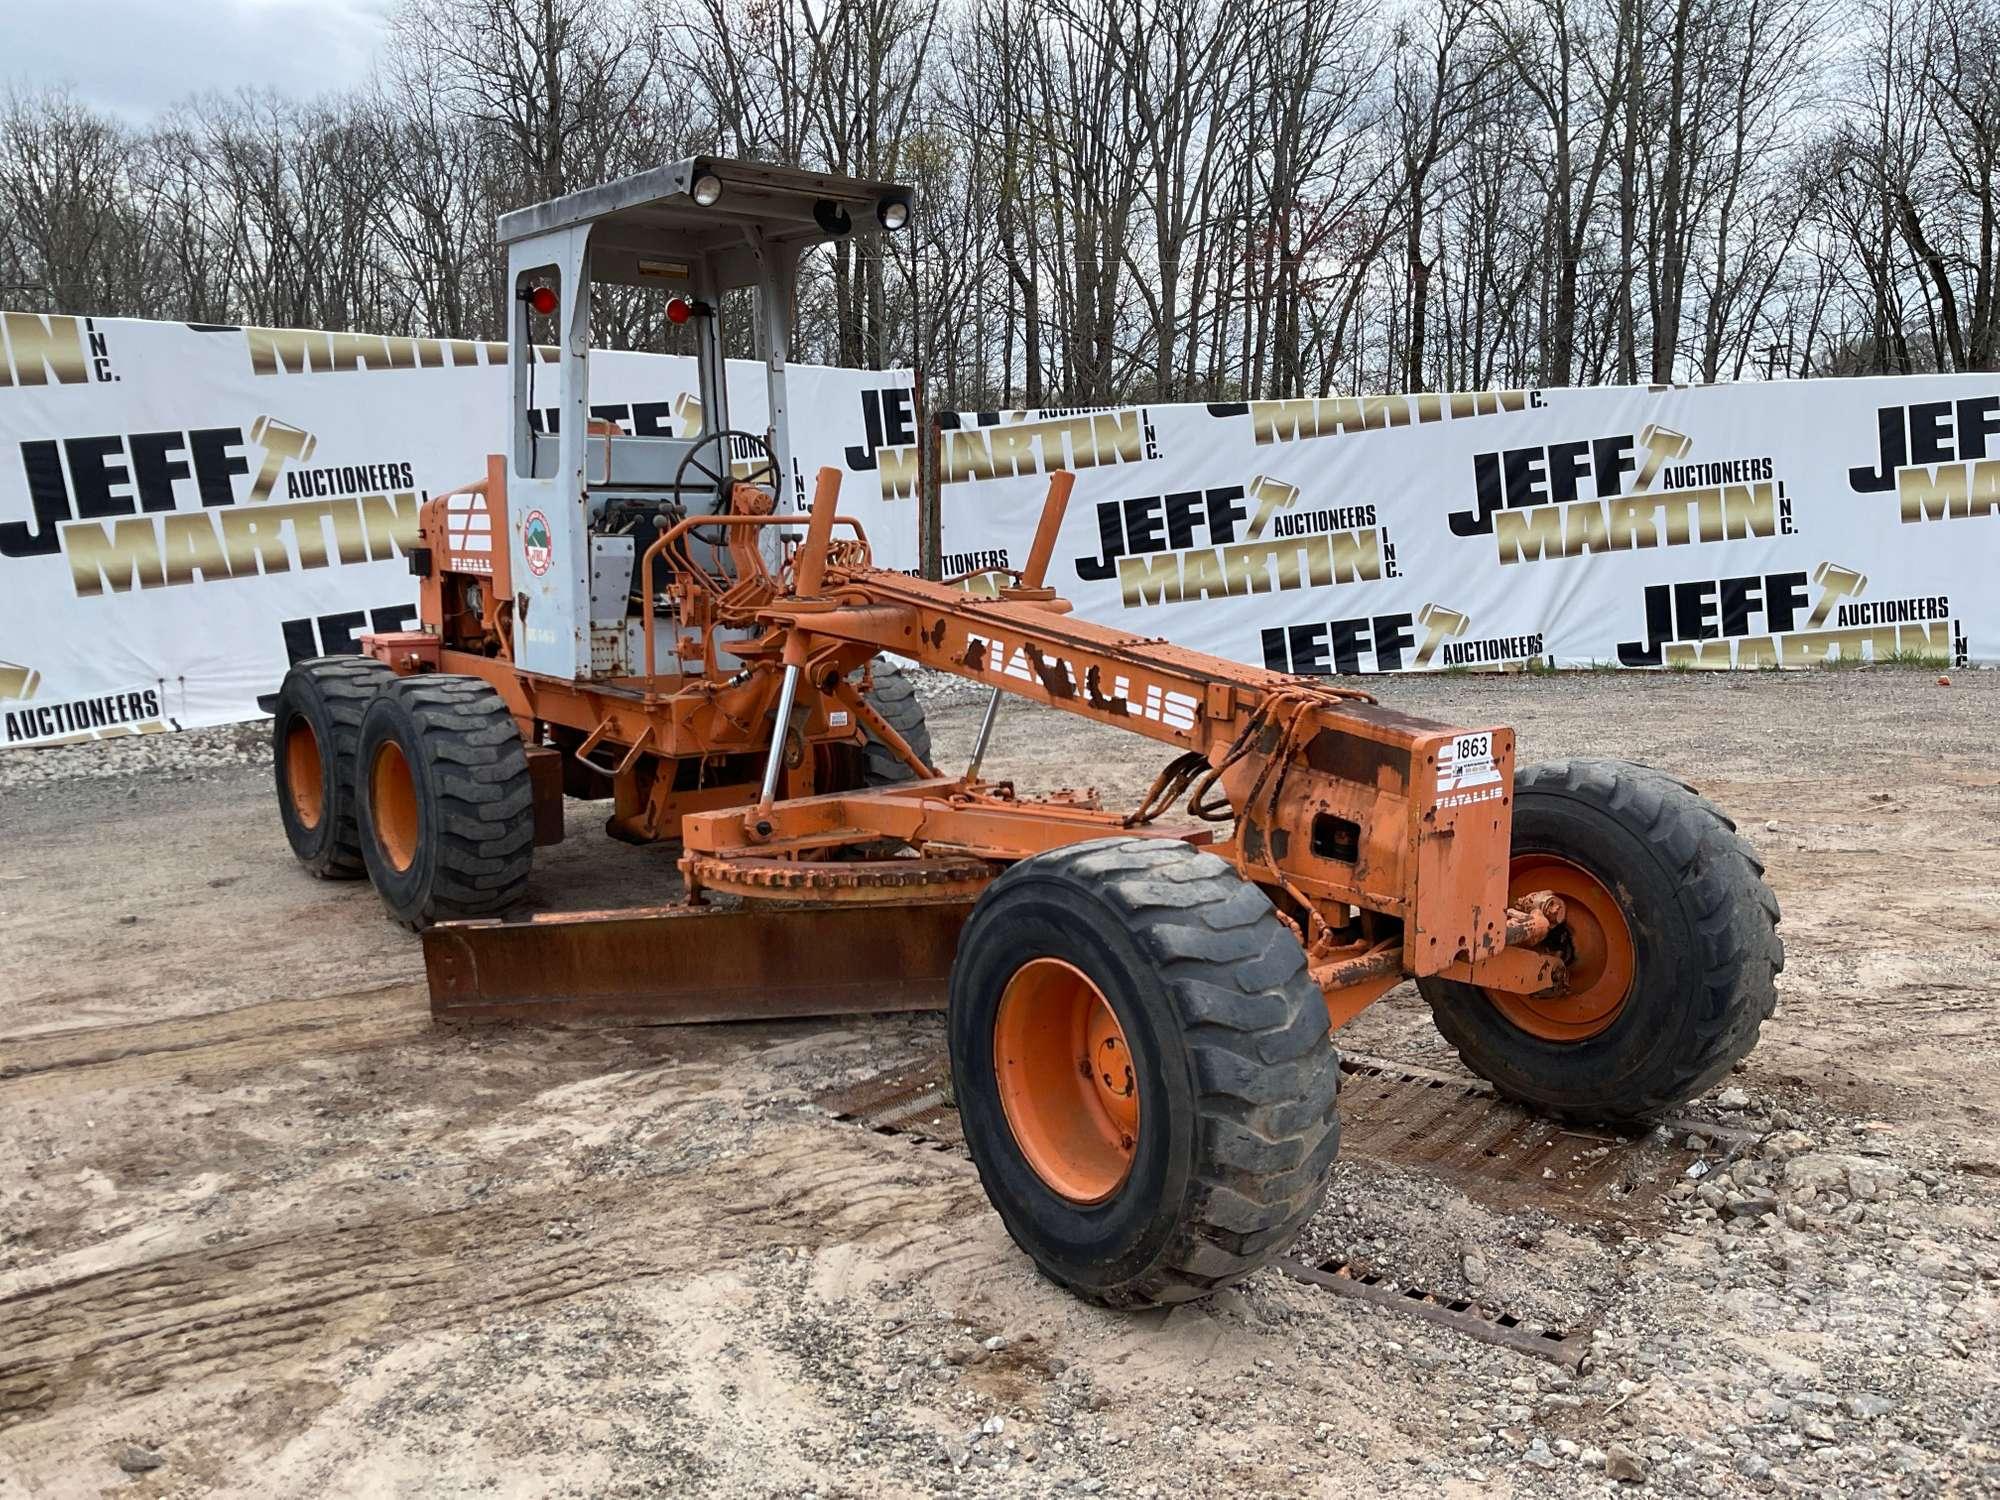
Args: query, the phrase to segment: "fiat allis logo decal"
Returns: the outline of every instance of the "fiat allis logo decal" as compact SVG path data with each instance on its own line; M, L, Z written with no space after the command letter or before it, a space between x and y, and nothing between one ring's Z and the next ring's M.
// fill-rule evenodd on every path
M523 524L523 546L526 563L531 572L538 577L546 574L552 564L553 552L552 534L546 516L539 509L528 512Z

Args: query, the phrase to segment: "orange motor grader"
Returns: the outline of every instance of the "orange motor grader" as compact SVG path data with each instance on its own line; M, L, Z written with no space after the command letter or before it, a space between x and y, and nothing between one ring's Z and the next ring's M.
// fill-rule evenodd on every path
M1320 1203L1338 1145L1336 1028L1409 977L1466 1063L1510 1097L1561 1115L1640 1119L1704 1090L1750 1049L1775 1000L1778 911L1755 856L1721 813L1667 774L1611 760L1572 760L1517 770L1512 731L1420 720L1325 679L1282 676L1076 619L1045 582L1072 478L1056 474L1025 567L993 598L875 567L861 522L839 512L839 474L820 471L805 515L796 513L784 376L798 257L810 245L905 224L908 189L757 164L693 159L503 217L512 296L508 441L479 483L425 504L417 550L422 629L366 638L364 656L303 661L286 678L273 725L278 806L294 853L316 876L370 876L394 917L423 932L435 1014L446 1020L581 1017L667 1023L945 1006L956 1103L983 1183L1012 1236L1050 1277L1114 1306L1187 1299L1228 1283L1280 1253ZM657 287L695 335L705 433L670 435L594 421L587 392L592 288ZM1166 764L1138 807L1109 811L1084 794L1029 798L979 772L1007 695L1158 742ZM680 845L681 899L634 910L502 916L528 886L534 846L561 838L564 795L610 800L613 836ZM967 767L937 768L913 697L885 654L992 689ZM752 287L769 408L760 433L732 429L717 325L726 294Z

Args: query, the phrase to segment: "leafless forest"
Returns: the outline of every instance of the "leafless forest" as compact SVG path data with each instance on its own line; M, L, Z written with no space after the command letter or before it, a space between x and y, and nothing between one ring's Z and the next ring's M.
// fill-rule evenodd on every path
M59 81L17 80L0 102L0 305L39 310L482 337L500 329L496 213L689 153L745 155L915 182L922 196L914 232L823 254L799 313L803 357L847 365L915 364L931 404L991 408L1315 393L1993 368L2000 350L1995 178L2000 175L2000 0L940 0L413 0L395 18L370 87L321 99L199 94L143 125L95 112ZM603 339L627 347L673 347L651 306L603 303Z

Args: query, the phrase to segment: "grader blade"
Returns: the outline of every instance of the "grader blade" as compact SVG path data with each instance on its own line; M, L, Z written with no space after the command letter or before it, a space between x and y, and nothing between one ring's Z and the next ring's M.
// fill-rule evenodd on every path
M944 1008L960 929L971 911L971 901L944 901L885 907L698 909L667 907L450 922L426 930L423 940L433 1019L442 1022L528 1021L572 1025L660 1025L815 1017Z

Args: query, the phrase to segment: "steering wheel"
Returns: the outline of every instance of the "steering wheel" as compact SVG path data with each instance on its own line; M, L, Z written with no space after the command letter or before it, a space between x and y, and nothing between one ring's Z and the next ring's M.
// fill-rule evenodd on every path
M767 441L760 435L734 429L724 429L702 435L682 458L674 476L674 489L681 495L692 489L699 493L704 487L714 498L713 514L728 514L732 488L737 483L768 484L776 498L780 476L779 465ZM732 438L751 451L754 462L750 474L740 477L733 471L729 442ZM690 485L690 472L699 482ZM697 507L689 505L688 509L692 514ZM704 456L712 449L712 457Z

